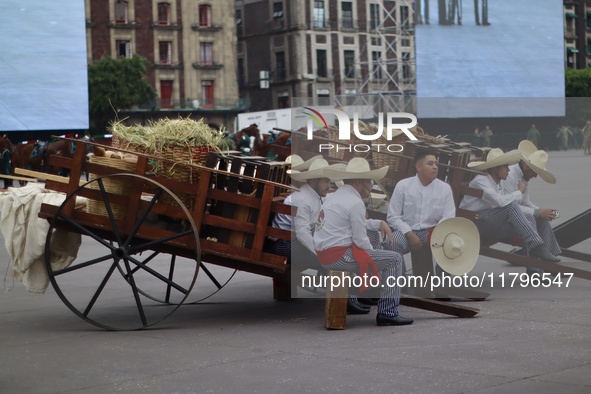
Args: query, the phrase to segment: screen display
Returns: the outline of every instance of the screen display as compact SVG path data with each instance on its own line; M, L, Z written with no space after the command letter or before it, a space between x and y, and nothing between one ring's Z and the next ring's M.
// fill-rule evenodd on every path
M67 130L84 130L89 128L87 67L86 34L84 1L74 0L47 1L43 0L3 0L0 4L0 132Z

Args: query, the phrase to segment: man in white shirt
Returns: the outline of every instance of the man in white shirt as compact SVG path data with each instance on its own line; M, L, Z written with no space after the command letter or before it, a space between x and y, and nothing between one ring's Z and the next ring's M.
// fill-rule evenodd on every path
M516 201L520 201L525 191L525 183L519 181L518 189L512 193L505 193L500 181L507 179L509 172L509 165L517 163L521 158L521 153L516 150L505 153L500 149L496 148L490 150L487 156L487 160L469 163L468 166L476 170L486 170L488 175L478 175L470 182L469 186L483 191L482 199L470 196L464 196L459 207L463 209L479 212L478 218L475 222L482 237L498 240L518 234L525 244L526 252L530 256L551 262L557 262L561 260L552 255L537 232L534 216L524 214Z
M541 208L532 203L529 196L528 184L529 180L538 176L548 183L552 184L556 184L556 178L546 168L548 157L547 153L542 150L538 150L533 143L528 140L520 141L518 148L522 155L522 159L516 164L509 166L510 171L507 179L500 181L505 193L514 193L518 188L519 182L525 183L525 190L522 195L521 199L517 201L521 209L526 215L530 215L535 218L537 231L549 251L555 256L561 254L561 250L555 237L550 222L556 218L557 212L555 209L547 208Z
M435 226L446 219L454 217L456 212L451 187L446 183L438 179L437 152L432 149L424 149L419 151L415 157L415 163L416 175L399 181L396 185L389 203L387 218L387 223L393 231L394 241L393 250L403 255L411 251L429 247L428 239Z
M372 181L382 179L388 170L388 166L375 170L371 170L368 162L362 158L353 158L347 165L346 170L327 169L325 174L335 181L343 180L345 184L327 198L318 216L314 234L314 243L319 262L327 269L357 272L362 279L379 275L381 287L376 322L378 326L403 325L412 324L412 320L399 316L400 289L395 280L402 275L402 256L394 251L374 249L367 235L366 209L363 199L370 196ZM381 229L391 241L392 234L386 222L379 221ZM364 291L363 287L359 290Z

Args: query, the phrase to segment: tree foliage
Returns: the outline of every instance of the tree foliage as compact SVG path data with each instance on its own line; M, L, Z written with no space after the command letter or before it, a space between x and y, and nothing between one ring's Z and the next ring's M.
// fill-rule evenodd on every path
M573 69L567 68L565 75L565 86L566 90L565 93L566 97L591 97L591 68L579 69Z
M148 82L146 78L146 68L149 63L145 58L135 54L132 58L124 58L116 59L105 57L89 66L88 70L89 92L89 107L91 113L101 116L110 113L114 115L113 110L147 102L155 98L155 90Z

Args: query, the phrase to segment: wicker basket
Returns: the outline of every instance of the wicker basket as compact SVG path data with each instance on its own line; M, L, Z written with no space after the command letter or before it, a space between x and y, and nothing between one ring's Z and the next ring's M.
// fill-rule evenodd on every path
M328 156L335 159L342 160L346 158L361 157L366 159L372 154L369 152L348 152L343 145L337 145L341 150L333 149L329 150ZM359 120L358 122L359 132L364 135L375 134L377 127L374 129L363 121ZM354 122L350 122L351 137L350 141L342 141L352 145L359 144L367 144L367 141L358 139L353 130ZM329 126L328 133L328 138L335 141L339 141L339 129L335 126Z
M124 172L134 172L136 164L125 160L115 158L111 158L89 155L89 162L95 164L118 169ZM130 191L131 187L130 183L123 178L113 177L103 178L103 184L106 192L118 195L128 195ZM104 201L100 200L95 200L89 199L87 202L87 212L93 214L104 216L108 216L108 214ZM123 219L127 211L127 205L110 204L115 219ZM97 182L93 182L86 186L90 189L99 190L99 186ZM88 178L91 181L99 177L98 175L90 173Z
M112 143L114 147L130 151L149 155L162 158L167 160L154 160L154 173L158 176L189 184L198 184L200 170L188 164L197 164L204 165L208 154L213 149L207 146L192 146L176 144L172 144L168 145L157 152L148 152L144 146L130 143L122 137L114 133ZM184 193L178 193L177 196L189 210L192 209L194 199L192 195ZM161 196L160 202L170 205L176 205L175 199L166 193ZM174 164L168 160L174 161Z
M373 163L376 168L380 168L387 165L396 173L399 171L400 157L395 154L378 152L374 150L372 154ZM438 144L443 142L443 140L439 138L431 136L425 133L421 127L415 127L410 129L410 130L417 138L420 141L426 142L428 144ZM393 144L399 144L403 146L410 139L403 133L389 141L383 135L379 138L377 143L386 145ZM387 186L394 186L398 179L390 177L382 179L382 183ZM407 174L399 174L402 178L407 176ZM370 125L370 129L374 126Z

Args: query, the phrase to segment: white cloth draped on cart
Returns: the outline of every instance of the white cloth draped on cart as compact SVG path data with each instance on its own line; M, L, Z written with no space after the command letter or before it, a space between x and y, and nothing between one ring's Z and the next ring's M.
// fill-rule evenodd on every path
M38 214L43 203L60 206L66 198L65 194L55 192L45 189L39 184L30 183L26 186L19 188L9 188L7 192L0 193L0 230L4 238L7 251L11 259L14 277L23 283L29 292L44 293L49 283L49 279L45 268L44 257L46 237L49 229L49 224L48 220L38 218ZM60 230L56 230L52 239L51 249L52 253L51 260L53 269L65 268L76 258L81 242L81 235ZM85 202L77 201L77 207Z

